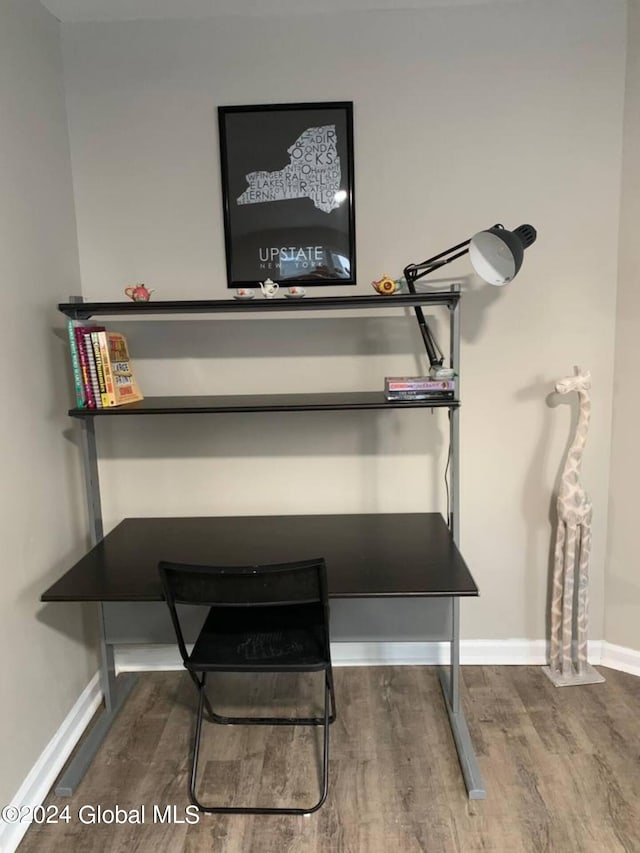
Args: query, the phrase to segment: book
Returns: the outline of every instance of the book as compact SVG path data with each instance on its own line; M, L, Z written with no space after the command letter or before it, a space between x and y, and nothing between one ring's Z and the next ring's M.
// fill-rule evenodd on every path
M108 399L103 367L103 362L98 336L102 331L104 334L104 329L100 329L91 332L91 340L99 390L102 408L107 408L109 404Z
M434 379L430 377L385 377L385 393L426 392L448 392L455 393L456 387L455 379L451 378L443 379Z
M72 369L74 381L76 407L81 408L85 407L86 403L86 397L83 376L81 368L75 331L78 323L70 318L67 321L67 329L70 349Z
M443 400L454 400L455 396L453 391L400 391L396 392L385 392L386 401L393 401L430 400L434 401Z
M103 403L104 407L111 407L116 405L116 401L113 378L110 361L107 335L106 331L102 330L96 333L99 348L106 391L103 397Z
M89 374L89 382L94 403L94 408L102 408L102 401L93 346L91 335L93 331L103 327L86 326L82 328L82 335Z
M84 390L84 396L85 400L84 405L87 408L96 408L96 403L91 382L90 369L86 350L84 333L85 327L81 325L77 325L74 329L76 339L78 358L80 365L82 379Z
M114 332L107 332L106 336L108 347L108 360L113 382L113 389L116 406L144 399L135 378L126 339L123 334Z

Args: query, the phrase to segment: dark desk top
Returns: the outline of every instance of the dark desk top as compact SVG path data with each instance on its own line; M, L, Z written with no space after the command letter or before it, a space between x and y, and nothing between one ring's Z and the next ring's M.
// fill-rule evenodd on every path
M272 563L324 556L327 564L329 595L335 597L476 596L478 589L440 514L381 514L227 517L126 518L40 597L44 601L159 601L163 599L157 568L159 560L224 565Z

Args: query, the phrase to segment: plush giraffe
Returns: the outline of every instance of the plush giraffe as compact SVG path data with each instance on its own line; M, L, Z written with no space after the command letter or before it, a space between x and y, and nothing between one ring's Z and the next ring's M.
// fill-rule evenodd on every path
M590 392L592 376L576 367L574 375L560 380L555 385L556 393L563 394L577 391L579 402L579 415L575 433L563 467L557 499L557 530L555 543L550 622L550 645L549 666L543 669L556 686L602 682L604 678L587 663L588 589L588 576L591 541L592 504L580 480L582 460L589 425L591 409ZM577 598L576 636L574 639L574 598ZM578 570L577 592L575 596L575 575Z

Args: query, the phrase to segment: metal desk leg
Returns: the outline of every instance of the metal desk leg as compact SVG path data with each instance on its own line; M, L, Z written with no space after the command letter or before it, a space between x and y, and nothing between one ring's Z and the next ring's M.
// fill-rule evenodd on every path
M137 678L133 672L120 676L116 688L105 695L105 708L87 736L82 742L78 748L55 788L56 796L72 796L87 771L110 729L116 717L123 706L136 683ZM106 682L104 664L101 668L102 683ZM113 661L113 647L109 646L111 658Z
M460 603L458 597L451 597L451 619L450 664L449 669L440 668L439 675L445 703L469 799L485 799L486 792L460 701L460 663L459 656L460 634ZM460 411L455 407L449 410L450 452L450 501L448 522L454 543L459 547L460 523L459 506L460 500L459 449L460 427L459 423ZM460 374L460 301L450 311L450 358L453 369ZM451 292L459 292L459 286L453 286ZM458 378L458 395L460 390Z
M486 799L486 792L460 701L459 672L459 599L452 596L452 637L450 646L451 656L450 669L440 668L439 675L445 703L455 744L469 799Z
M108 641L105 629L105 623L102 602L99 606L100 649L101 655L100 675L105 708L87 736L81 743L71 761L61 777L54 791L59 796L71 796L79 785L116 717L123 706L137 680L134 674L125 674L116 682L113 647ZM94 426L92 419L88 418L82 421L81 444L86 493L92 544L97 544L103 537L103 530Z

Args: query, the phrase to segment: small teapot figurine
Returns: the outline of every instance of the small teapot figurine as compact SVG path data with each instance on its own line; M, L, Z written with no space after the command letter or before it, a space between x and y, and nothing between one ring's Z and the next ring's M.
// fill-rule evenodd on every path
M146 288L146 286L142 283L138 283L137 285L128 287L123 290L126 296L135 302L148 302L153 291Z
M279 288L279 283L274 282L269 278L262 282L259 283L263 294L266 298L274 298Z
M374 281L372 283L373 288L381 295L391 295L399 290L399 284L385 274L380 280Z

